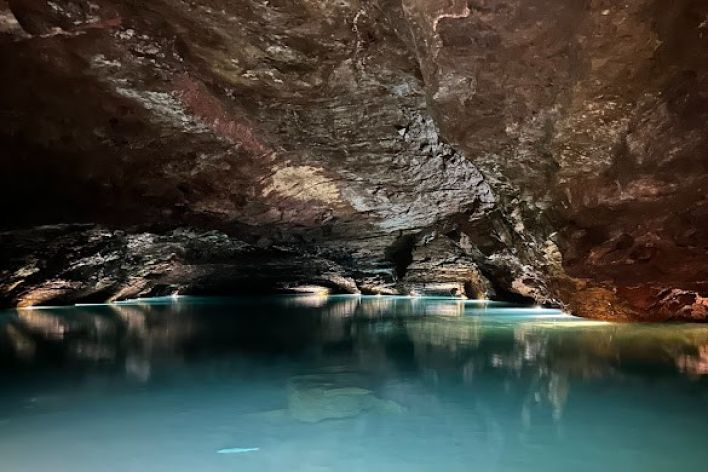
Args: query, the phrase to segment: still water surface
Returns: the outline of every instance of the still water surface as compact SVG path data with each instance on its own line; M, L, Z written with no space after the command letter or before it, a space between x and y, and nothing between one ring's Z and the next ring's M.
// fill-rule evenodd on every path
M35 471L453 471L708 471L708 325L678 325L610 324L577 319L558 312L450 299L303 295L260 298L219 299L181 298L126 304L0 312L0 471Z

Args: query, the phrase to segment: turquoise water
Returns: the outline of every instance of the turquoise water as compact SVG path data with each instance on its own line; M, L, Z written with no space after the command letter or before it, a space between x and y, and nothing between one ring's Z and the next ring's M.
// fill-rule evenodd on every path
M448 299L303 295L262 298L220 299L178 298L128 304L0 312L0 470L4 471L472 471L708 471L708 325L672 325L610 324L572 318L556 311Z

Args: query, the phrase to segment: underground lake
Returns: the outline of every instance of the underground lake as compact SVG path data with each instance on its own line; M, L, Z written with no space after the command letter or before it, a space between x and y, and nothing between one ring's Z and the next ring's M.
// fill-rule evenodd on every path
M705 470L708 415L708 326L699 324L610 323L576 318L557 310L485 301L445 298L306 294L234 298L167 297L112 304L4 310L0 315L0 469L11 471L64 470L83 471L430 471L550 471Z

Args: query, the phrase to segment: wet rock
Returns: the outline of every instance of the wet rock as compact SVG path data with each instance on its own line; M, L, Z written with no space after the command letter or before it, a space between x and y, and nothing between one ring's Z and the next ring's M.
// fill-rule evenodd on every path
M462 248L449 238L432 233L427 235L423 235L416 247L412 249L412 259L406 270L403 280L403 284L410 293L420 295L466 296L472 298L490 298L495 295L492 285L479 269L474 258L466 254Z
M274 291L289 284L320 283L342 292L354 292L357 284L348 276L349 271L334 260L302 252L302 248L272 247L262 249L218 231L197 231L189 229L177 229L159 234L148 232L115 230L89 225L54 225L23 231L0 232L0 254L4 262L0 280L0 299L3 303L23 306L87 302L103 302L142 297L182 294L216 294L258 291Z

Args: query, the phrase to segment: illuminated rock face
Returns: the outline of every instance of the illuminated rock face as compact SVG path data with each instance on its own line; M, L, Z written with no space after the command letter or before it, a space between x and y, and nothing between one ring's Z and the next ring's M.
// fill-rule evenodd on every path
M314 283L349 292L402 293L448 290L474 296L520 296L562 305L582 316L627 319L707 318L708 171L708 5L699 0L625 2L546 0L472 0L276 1L165 0L160 2L0 0L0 62L10 66L0 68L0 183L3 220L0 298L5 304L59 303L186 291L205 293ZM70 222L90 224L37 229L33 226Z

